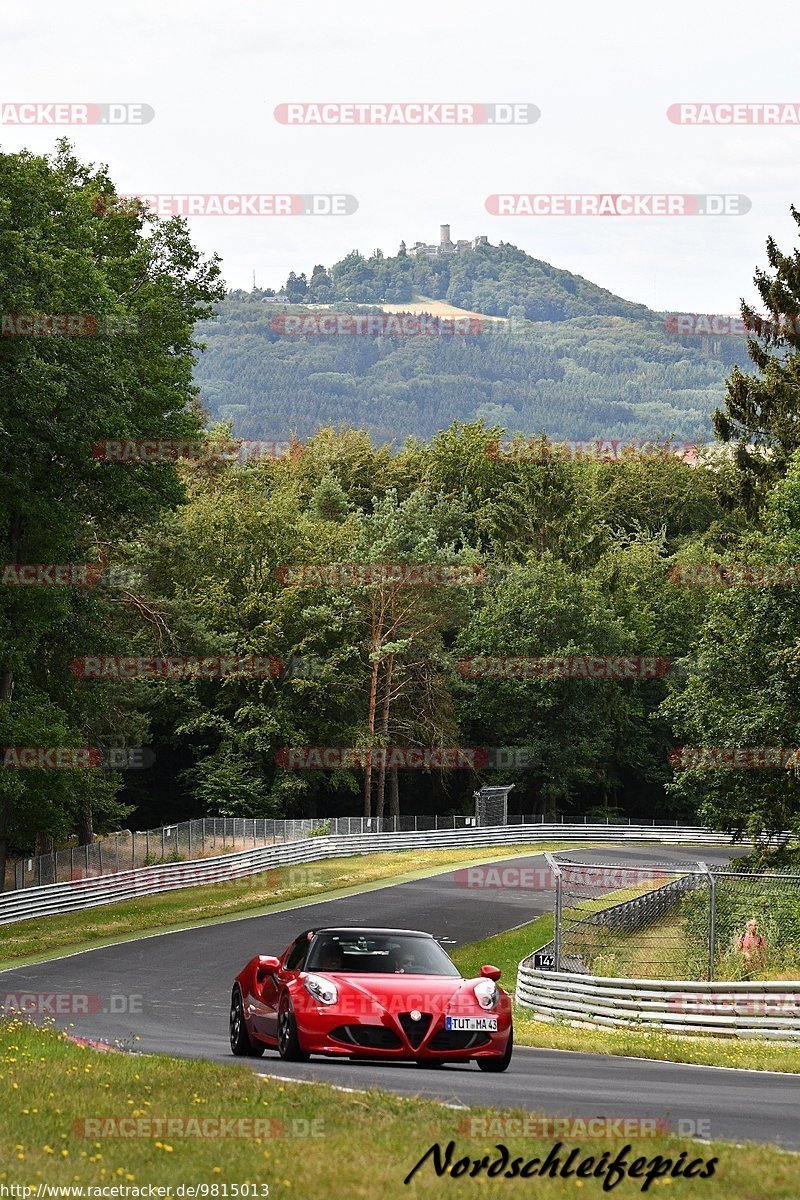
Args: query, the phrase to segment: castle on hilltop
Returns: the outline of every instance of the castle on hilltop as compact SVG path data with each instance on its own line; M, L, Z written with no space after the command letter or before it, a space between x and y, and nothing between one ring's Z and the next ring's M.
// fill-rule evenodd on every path
M454 243L450 238L450 224L441 224L440 229L440 240L438 245L432 245L424 244L418 241L412 247L406 247L405 241L401 242L400 255L404 253L411 257L433 257L443 255L457 254L476 247L483 244L488 246L488 237L484 235L475 236L472 240L460 239Z

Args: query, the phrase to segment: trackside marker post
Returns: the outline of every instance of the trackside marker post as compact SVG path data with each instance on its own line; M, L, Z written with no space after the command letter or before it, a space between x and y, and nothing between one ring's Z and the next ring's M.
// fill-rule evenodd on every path
M562 907L562 871L553 854L546 852L545 858L556 880L556 903L554 937L553 941L554 947L554 970L559 972L561 964L561 929Z

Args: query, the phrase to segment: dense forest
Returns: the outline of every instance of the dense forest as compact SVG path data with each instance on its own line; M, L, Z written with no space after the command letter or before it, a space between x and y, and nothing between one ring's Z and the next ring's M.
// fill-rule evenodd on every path
M500 243L436 258L351 254L329 269L316 265L309 278L291 273L278 298L268 291L232 292L217 307L214 319L200 323L198 335L207 348L195 371L201 394L214 419L231 420L236 434L246 439L306 437L322 425L345 423L369 430L377 440L401 442L407 436L429 438L455 420L495 422L528 435L544 432L557 439L670 437L703 443L711 438L710 413L722 401L726 370L748 358L744 339L727 336L678 338L668 317L622 299L584 279L533 258L512 245ZM337 312L355 312L360 304L378 312L381 304L419 303L423 297L487 316L482 329L469 335L440 337L286 336L280 330L278 315L286 311L320 314L315 305L333 306Z
M227 449L247 427L207 422L193 380L198 322L207 332L223 294L217 261L198 255L182 222L115 210L113 180L62 148L53 158L0 154L0 192L13 197L0 243L6 312L86 312L127 332L104 336L8 336L0 339L0 527L4 541L0 618L0 881L5 857L75 836L202 815L313 815L468 811L479 783L513 782L517 812L691 818L749 833L798 825L800 598L792 565L800 562L800 444L797 385L800 337L784 330L750 343L753 373L732 369L713 427L728 450L691 465L669 454L626 454L612 462L498 456L494 449L515 423L438 414L436 433L395 443L346 422L330 426L286 384L279 400L306 420L304 438L278 457L239 462ZM768 313L799 304L800 255L783 255L771 241L757 283ZM196 448L155 461L98 454L97 447L124 440ZM444 344L370 348L378 363L426 354L441 355L476 354L474 348ZM103 769L98 747L146 747L145 769ZM426 767L363 757L393 748L447 760ZM240 296L223 302L221 329L231 311L260 315L270 301ZM610 317L666 348L648 314ZM51 771L39 750L95 748ZM581 660L658 664L653 669L586 671ZM304 356L343 350L279 345L302 377ZM553 324L560 335L584 321L590 339L592 317L581 314ZM724 769L731 747L744 748L749 769ZM569 663L567 670L518 670L520 661ZM303 758L309 747L337 749L338 760ZM505 384L486 381L501 409L510 397ZM221 399L237 396L234 359ZM487 248L490 261L512 260L517 251ZM264 330L246 335L262 349L271 345ZM198 668L198 659L227 663L215 673ZM453 767L453 748L472 752ZM597 298L588 284L577 300Z

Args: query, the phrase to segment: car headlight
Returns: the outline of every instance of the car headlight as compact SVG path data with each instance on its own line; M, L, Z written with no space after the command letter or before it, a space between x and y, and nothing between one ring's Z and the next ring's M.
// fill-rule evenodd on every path
M474 993L480 1006L485 1009L492 1009L498 1004L500 997L500 993L494 981L487 979L483 979L476 984L474 988Z
M330 1005L335 1004L338 1000L338 991L334 983L328 979L316 975L310 974L305 978L304 983L305 988L314 999L325 1005Z

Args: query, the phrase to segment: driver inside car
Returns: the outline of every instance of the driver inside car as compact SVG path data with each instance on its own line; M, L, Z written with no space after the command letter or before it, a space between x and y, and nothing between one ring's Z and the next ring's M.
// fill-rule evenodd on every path
M342 971L344 968L344 955L339 945L335 943L329 943L322 951L319 965L319 969L327 971Z
M417 964L414 956L407 952L401 955L394 969L395 973L414 973L417 969Z

